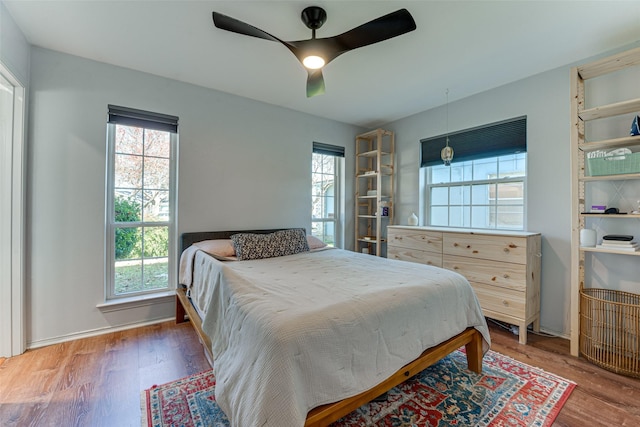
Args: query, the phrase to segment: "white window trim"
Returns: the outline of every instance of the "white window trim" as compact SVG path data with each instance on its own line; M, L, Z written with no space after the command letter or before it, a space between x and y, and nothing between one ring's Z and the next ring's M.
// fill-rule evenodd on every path
M343 196L345 193L344 165L345 161L344 157L336 156L330 156L334 158L334 219L324 218L317 218L311 217L311 223L318 222L334 222L335 238L334 246L338 248L344 248L344 236L342 231L344 227L343 220L345 216L345 203Z
M169 188L169 221L163 222L153 222L149 226L168 226L169 230L168 247L168 287L122 295L115 294L114 264L115 260L115 223L113 206L115 170L115 124L107 123L107 169L105 204L106 202L105 223L105 304L101 304L108 306L111 300L116 305L120 299L124 303L146 300L149 295L165 296L167 292L175 291L177 280L177 268L178 264L177 255L177 204L178 198L177 194L178 156L178 137L176 133L170 132L170 166L171 170ZM131 224L137 226L145 226L145 221Z

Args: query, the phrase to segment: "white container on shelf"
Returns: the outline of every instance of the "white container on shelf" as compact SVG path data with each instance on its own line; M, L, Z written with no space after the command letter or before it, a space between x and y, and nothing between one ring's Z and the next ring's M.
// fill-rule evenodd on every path
M408 217L408 225L411 226L417 226L418 224L418 218L415 213L411 212L413 213Z
M583 247L595 247L597 243L597 237L596 230L590 229L580 229L580 245Z

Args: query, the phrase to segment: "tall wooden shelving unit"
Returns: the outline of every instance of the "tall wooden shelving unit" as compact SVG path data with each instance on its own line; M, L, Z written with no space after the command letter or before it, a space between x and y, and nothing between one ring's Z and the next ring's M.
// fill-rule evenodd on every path
M385 252L383 245L386 241L385 233L387 225L393 224L394 176L394 133L383 129L378 129L356 136L355 165L356 180L355 187L355 246L355 251L361 252L365 247L371 255L383 256ZM386 207L387 216L382 208Z
M572 182L572 238L571 263L571 354L578 357L581 353L580 332L580 293L585 285L585 257L597 252L618 254L629 256L639 256L640 252L630 252L580 247L579 231L587 226L587 218L606 218L610 221L627 221L631 219L638 219L640 215L623 214L615 215L584 214L591 208L586 206L586 187L589 182L606 181L640 180L640 173L594 176L585 176L585 154L595 150L605 150L626 147L640 147L640 136L622 136L618 138L594 141L588 141L585 130L585 122L640 112L640 98L633 98L607 105L585 108L585 81L630 67L640 65L640 47L587 64L572 68L571 75L571 117L572 121L571 132ZM626 135L630 134L627 127Z

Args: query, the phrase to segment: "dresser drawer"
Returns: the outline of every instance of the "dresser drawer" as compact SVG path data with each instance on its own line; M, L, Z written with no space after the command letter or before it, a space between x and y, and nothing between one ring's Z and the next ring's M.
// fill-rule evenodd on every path
M442 233L429 231L394 228L387 228L387 234L389 247L394 246L431 252L442 253Z
M476 282L470 281L483 310L487 310L513 317L513 318L524 319L526 311L526 300L525 293L518 291L485 284Z
M439 253L424 251L416 249L411 249L393 245L388 245L387 258L392 259L407 261L441 267L442 267L442 255Z
M443 255L443 267L450 270L456 271L466 277L469 281L485 283L486 284L521 291L526 291L526 265L486 260L479 260L471 258L452 255Z
M526 264L527 260L527 242L526 238L507 236L495 236L449 233L443 235L443 253L449 255L454 255L472 258L500 261L522 264Z

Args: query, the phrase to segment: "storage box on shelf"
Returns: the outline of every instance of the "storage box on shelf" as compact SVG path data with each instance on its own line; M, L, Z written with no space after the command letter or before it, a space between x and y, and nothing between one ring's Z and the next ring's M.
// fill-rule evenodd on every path
M356 137L355 164L356 173L355 192L355 250L359 252L366 252L373 255L382 256L385 252L383 245L386 241L385 232L387 224L393 224L394 168L394 133L383 129L376 129Z
M640 152L636 153L631 153L607 157L587 158L589 175L594 176L612 175L633 174L640 173Z
M640 377L640 364L627 364L629 355L634 355L637 363L640 323L640 282L636 283L638 293L628 293L620 290L590 288L587 279L593 280L586 268L595 262L587 262L585 257L603 254L638 256L640 252L603 245L592 247L581 247L579 237L580 230L591 227L592 221L607 221L604 227L608 233L615 233L630 226L629 220L640 221L640 215L632 213L633 206L619 206L624 214L589 214L587 202L594 189L590 186L611 183L617 193L623 184L640 185L640 136L629 136L629 127L633 117L640 112L640 90L629 86L629 99L606 105L586 108L586 91L593 91L592 86L586 87L585 81L624 70L630 71L631 66L640 74L640 47L571 69L571 106L572 194L571 321L571 353L576 356L581 355L593 362L612 371ZM618 130L614 138L591 141L584 123L607 118L629 123ZM597 129L598 122L592 122L590 130ZM595 150L603 150L609 158L604 157ZM607 263L599 262L598 267L605 268ZM619 317L623 309L626 317ZM602 83L600 79L592 84Z
M475 291L485 316L519 326L519 342L526 345L528 325L533 324L534 331L539 331L540 294L541 238L539 233L475 230L434 227L389 226L387 231L389 240L388 247L388 258L414 262L442 267L458 272L468 279Z

